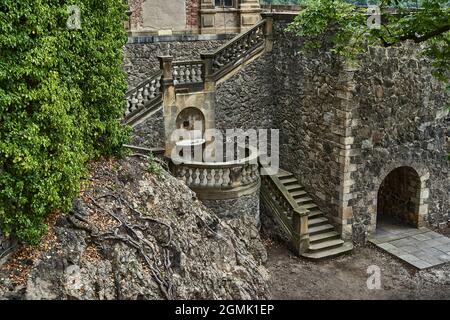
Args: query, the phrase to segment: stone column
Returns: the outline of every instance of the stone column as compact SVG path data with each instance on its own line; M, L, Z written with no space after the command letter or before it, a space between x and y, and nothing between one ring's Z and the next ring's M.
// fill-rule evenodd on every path
M241 27L240 33L244 32L248 30L259 21L261 20L261 8L258 0L240 0L239 6L240 12L240 23Z

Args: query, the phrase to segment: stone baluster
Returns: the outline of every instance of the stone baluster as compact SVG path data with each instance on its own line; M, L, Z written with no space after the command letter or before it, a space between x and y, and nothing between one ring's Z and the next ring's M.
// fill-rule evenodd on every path
M180 177L182 181L186 183L186 168L183 166L181 166L179 170L179 179Z
M156 97L156 80L152 80L150 85L149 92L149 98L152 99Z
M150 97L150 93L149 91L150 87L150 83L146 84L144 88L143 94L144 106L146 101L147 102L148 101Z
M179 84L184 84L186 82L185 79L185 66L180 66L179 69Z
M127 103L125 111L125 117L129 115L130 114L130 110L131 106L130 98L127 98Z
M191 78L190 82L193 83L199 82L197 80L197 74L196 67L197 66L193 65L191 67Z
M185 82L187 83L191 83L195 81L192 81L191 76L191 68L190 70L191 66L190 65L186 65L188 66L185 66Z
M226 167L223 171L222 182L222 187L224 188L228 187L230 180L229 173L230 175L230 170L227 168Z
M207 174L207 187L213 187L213 183L212 179L213 181L212 170L214 169L208 169Z
M206 173L207 169L204 169L204 168L200 170L200 175L199 177L200 181L200 185L201 187L205 187L207 186Z
M203 80L203 76L202 65L200 64L201 65L197 65L197 69L196 72L197 76L197 80L198 82L202 82Z
M137 96L137 92L136 92L132 94L131 101L130 112L132 112L136 110L137 109L137 105L139 101L138 102Z
M187 175L187 180L186 182L188 186L191 186L193 182L192 176L193 172L194 171L190 168L188 168L187 171L188 172Z
M179 83L178 76L179 78L179 73L178 66L174 66L173 69L173 81L174 85L176 85Z
M194 168L192 171L192 184L190 184L194 187L195 187L199 185L199 179L198 181L199 175L199 170L198 168Z
M223 170L219 169L215 169L214 180L214 187L220 187L221 185L220 181L221 179L221 171Z
M156 81L155 88L155 92L156 94L160 94L161 92L161 82L162 76L159 76Z
M138 102L137 106L139 110L141 108L144 106L143 97L143 88L139 88L141 89L138 89L138 93L137 98Z

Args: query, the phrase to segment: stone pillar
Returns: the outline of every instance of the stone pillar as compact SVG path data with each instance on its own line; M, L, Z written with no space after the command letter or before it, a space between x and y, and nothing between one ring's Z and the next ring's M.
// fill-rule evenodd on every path
M176 111L176 105L175 87L173 82L172 67L173 57L169 56L159 56L158 58L160 62L160 69L162 70L161 87L163 91L163 110L164 114L165 138L165 155L169 157L171 155L172 149L174 146L170 139L172 132L176 129L176 125L174 121L172 121L173 116L172 113ZM176 113L174 116L176 117Z
M240 12L240 33L247 31L259 21L261 20L261 8L258 0L240 0L239 6Z
M308 213L302 211L294 210L292 217L292 224L296 230L295 234L293 234L293 244L295 252L298 252L299 255L307 251L310 243L308 227Z
M265 51L267 52L271 52L273 48L274 35L273 34L273 16L269 14L270 15L266 15L265 18L266 22L264 31L265 39Z
M201 53L201 58L204 62L204 90L208 92L209 91L215 91L215 82L213 78L213 73L212 69L214 54L210 53Z
M352 240L353 208L353 202L357 199L357 194L353 188L354 184L353 174L357 169L357 161L355 161L360 155L360 147L354 144L354 136L351 128L356 124L353 118L353 111L356 107L353 99L355 88L354 74L356 69L351 66L345 66L339 77L339 89L336 96L341 102L337 108L339 116L339 124L332 126L331 130L339 139L338 145L339 154L336 158L339 165L339 176L340 184L336 202L338 210L335 222L341 233L341 237L345 240Z

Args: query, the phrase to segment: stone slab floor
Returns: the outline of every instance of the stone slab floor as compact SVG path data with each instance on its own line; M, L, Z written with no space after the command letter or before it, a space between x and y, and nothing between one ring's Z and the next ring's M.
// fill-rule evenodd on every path
M377 227L376 234L370 240L373 244L400 259L419 269L424 269L440 265L450 261L450 238L425 228L413 228L396 224L390 221L380 223Z

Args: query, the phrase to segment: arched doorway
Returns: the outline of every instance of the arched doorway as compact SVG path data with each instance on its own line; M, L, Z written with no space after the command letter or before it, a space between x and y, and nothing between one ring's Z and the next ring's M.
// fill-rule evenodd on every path
M420 194L421 188L421 181L417 172L411 167L404 166L395 169L388 174L381 184L378 192L377 207L377 227L388 225L400 225L418 227L419 223Z

